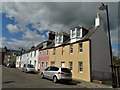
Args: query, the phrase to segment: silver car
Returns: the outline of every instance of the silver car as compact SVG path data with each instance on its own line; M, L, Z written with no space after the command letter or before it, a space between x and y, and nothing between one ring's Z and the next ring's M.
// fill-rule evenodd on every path
M51 67L47 67L41 74L41 78L44 79L42 78L47 78L52 79L54 83L55 83L60 80L63 80L68 83L72 81L72 74L70 69L69 68L65 68L61 67L60 68L55 66L49 66Z
M25 72L35 72L35 68L34 65L30 64L24 64L22 68L22 71Z

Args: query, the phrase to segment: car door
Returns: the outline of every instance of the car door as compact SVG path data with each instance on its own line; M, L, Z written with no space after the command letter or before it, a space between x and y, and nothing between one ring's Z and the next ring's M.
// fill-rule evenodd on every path
M53 77L57 72L59 69L58 67L51 67L49 73L50 80L51 79L53 79Z
M49 75L50 67L49 67L45 69L44 72L44 77L49 78Z

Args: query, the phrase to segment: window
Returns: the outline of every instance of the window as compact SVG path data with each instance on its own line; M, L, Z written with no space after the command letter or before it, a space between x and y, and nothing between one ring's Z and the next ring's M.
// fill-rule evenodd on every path
M34 53L34 58L36 55L36 50Z
M39 57L41 57L41 50L39 53Z
M59 38L57 34L56 36L56 43L58 43L58 38Z
M73 44L71 44L70 47L70 53L73 53Z
M83 72L83 62L81 60L79 63L79 72Z
M83 50L83 46L81 41L79 44L79 52L82 52Z
M46 55L48 55L48 50L46 50Z
M32 56L32 51L31 53L31 58Z
M62 56L64 53L64 45L62 48Z
M75 30L72 30L72 37L75 37Z
M46 68L48 66L48 62L46 62Z
M60 69L57 67L50 67L50 71L58 71Z
M80 28L78 28L77 31L77 36L80 36Z
M31 60L30 63L31 65Z
M34 66L36 66L36 59L34 62Z
M53 48L53 55L55 55L56 50L57 49Z
M60 35L59 38L59 43L62 43L62 35Z
M72 70L72 66L73 64L71 60L69 63L69 67L71 71Z
M55 65L55 61L51 61L51 65L54 66Z
M41 51L41 56L44 56L44 51Z
M42 67L44 67L44 62L42 62Z

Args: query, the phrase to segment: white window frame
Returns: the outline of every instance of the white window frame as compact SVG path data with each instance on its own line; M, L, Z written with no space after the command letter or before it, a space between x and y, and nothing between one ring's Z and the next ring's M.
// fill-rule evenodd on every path
M74 53L73 52L73 44L70 44L70 54ZM72 52L71 53L71 51L72 51Z
M83 61L80 61L78 62L78 71L79 71L79 73L83 73ZM80 62L82 64L82 66L80 66ZM82 68L80 69L80 68ZM82 70L81 69L82 69Z
M44 65L44 62L41 62L41 66L43 69Z
M83 44L84 43L80 42L78 48L79 46L79 52L82 53L83 51Z
M73 63L72 61L69 61L69 68L72 70L73 70ZM70 63L72 63L72 66L70 66L71 64ZM72 69L71 69L71 68L72 68Z

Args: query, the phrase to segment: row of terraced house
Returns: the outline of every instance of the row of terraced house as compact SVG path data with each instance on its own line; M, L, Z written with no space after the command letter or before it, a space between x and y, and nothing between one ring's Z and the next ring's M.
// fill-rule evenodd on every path
M104 30L104 23L101 19L99 14L97 12L97 16L95 19L95 25L89 29L85 29L85 28L81 26L77 26L70 29L70 33L68 34L64 32L57 32L49 31L48 36L48 40L44 41L35 47L33 47L27 51L26 51L23 53L18 55L16 59L16 67L20 68L24 66L22 65L26 63L32 64L34 65L36 70L40 72L41 72L47 67L53 65L60 67L67 67L71 69L72 71L72 75L74 79L78 79L87 81L91 81L97 77L99 77L100 79L101 75L99 74L95 74L95 72L101 72L110 73L110 54L108 40L107 35ZM111 78L110 77L109 73L108 76L106 73L105 79Z

